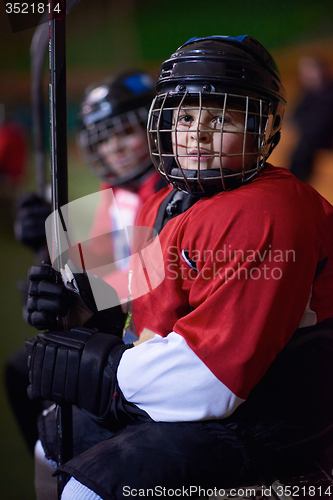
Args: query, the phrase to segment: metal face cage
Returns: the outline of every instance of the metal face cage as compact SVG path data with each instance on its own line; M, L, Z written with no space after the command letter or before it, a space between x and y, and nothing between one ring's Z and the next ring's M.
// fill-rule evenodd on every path
M107 117L100 121L88 123L88 119L84 129L79 132L77 136L77 140L78 146L82 153L85 161L91 168L94 174L114 186L121 185L137 179L144 175L151 167L151 161L148 149L146 153L139 155L134 159L135 151L132 151L131 158L128 158L128 166L125 158L122 163L122 168L115 164L112 164L108 158L100 152L100 145L105 142L109 141L112 137L116 136L120 139L133 134L142 134L145 139L148 110L145 106L116 116Z
M247 182L259 173L274 146L272 142L276 131L280 128L280 116L275 117L272 103L245 95L214 92L194 92L187 91L183 93L177 92L169 92L158 95L153 101L148 118L148 133L150 152L154 166L167 182L177 189L188 192L196 196L210 196L218 192L235 188ZM230 142L237 144L230 148Z

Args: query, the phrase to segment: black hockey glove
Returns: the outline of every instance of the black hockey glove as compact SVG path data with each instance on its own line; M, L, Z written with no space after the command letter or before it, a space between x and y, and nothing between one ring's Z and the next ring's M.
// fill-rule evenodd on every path
M45 219L52 213L51 204L47 202L36 194L31 193L23 196L18 202L16 215L14 225L15 238L21 243L29 247L35 252L39 252L42 247L46 247Z
M83 328L78 328L68 331L43 333L25 343L28 356L29 378L28 396L32 399L45 399L60 403L66 402L74 404L96 417L101 421L106 421L112 415L117 417L118 406L122 411L124 403L131 406L124 398L118 386L116 375L118 365L125 350L133 345L125 345L121 339L113 335L98 332Z
M67 315L73 299L71 293L64 285L62 279L61 274L47 264L32 266L29 270L28 276L30 281L26 311L26 319L28 324L40 330L51 329L62 329L63 325L63 318Z
M67 282L66 287L60 273L47 264L32 266L29 270L30 285L28 295L26 319L29 325L33 326L40 330L59 330L82 326L113 334L121 337L126 316L121 307L115 290L100 278L90 275L80 272L73 272L73 280ZM113 307L98 311L91 288L89 279L97 283L99 293L103 293ZM76 271L80 270L70 263L72 269Z

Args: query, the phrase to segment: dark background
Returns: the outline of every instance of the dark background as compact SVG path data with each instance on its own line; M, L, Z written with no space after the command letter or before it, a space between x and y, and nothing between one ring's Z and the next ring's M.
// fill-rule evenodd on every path
M297 58L304 53L313 53L323 56L333 65L333 2L324 0L309 1L299 0L288 1L236 0L231 1L219 0L210 1L196 0L82 0L67 18L67 69L68 91L69 169L69 191L71 199L96 191L99 183L81 162L75 144L76 118L79 104L86 86L103 78L114 71L130 67L145 68L157 75L159 64L190 37L217 34L236 36L250 33L272 52L278 64L287 89L291 109L297 96ZM30 500L34 499L33 480L33 462L26 449L10 411L4 392L2 380L4 363L15 349L23 347L25 338L34 336L36 332L23 322L21 311L22 305L17 283L26 277L28 267L34 263L34 255L14 241L11 214L2 208L0 222L0 377L0 468L0 500ZM30 60L29 51L34 28L13 32L5 10L5 2L0 2L0 103L4 103L7 116L21 123L25 128L30 148L25 179L20 188L21 192L36 189L31 127L30 91ZM288 133L283 136L281 153L275 157L283 162L288 152ZM45 95L47 94L48 72L46 60L45 65ZM48 132L48 117L46 113L45 126Z

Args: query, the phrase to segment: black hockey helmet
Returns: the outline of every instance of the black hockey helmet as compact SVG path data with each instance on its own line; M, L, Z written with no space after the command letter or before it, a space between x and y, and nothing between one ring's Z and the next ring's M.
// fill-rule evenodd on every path
M144 71L127 71L110 77L98 84L86 88L85 96L80 108L79 118L81 129L78 134L78 144L86 161L91 167L94 173L114 186L132 183L138 184L142 179L152 168L148 148L134 161L132 157L130 166L119 169L109 161L100 151L100 144L110 139L113 135L124 136L136 133L146 135L146 130L149 108L155 93L155 81L151 74Z
M267 159L279 141L283 115L286 104L286 95L276 63L268 51L256 40L249 36L230 37L226 36L210 36L202 38L192 38L183 45L168 59L162 63L156 87L157 93L151 107L148 128L150 139L150 150L153 163L161 175L172 185L178 189L188 191L194 195L207 196L226 189L232 189L252 179L263 167ZM256 154L250 167L246 164L244 151L238 155L242 157L242 172L231 172L223 166L223 158L229 155L223 154L223 135L226 131L223 126L218 132L221 138L221 149L217 155L221 160L219 169L200 169L200 157L197 170L187 170L180 165L180 155L173 150L171 136L179 131L175 127L173 118L185 105L198 110L208 109L212 102L217 102L223 111L222 122L227 108L245 115L244 141L251 133L256 142Z

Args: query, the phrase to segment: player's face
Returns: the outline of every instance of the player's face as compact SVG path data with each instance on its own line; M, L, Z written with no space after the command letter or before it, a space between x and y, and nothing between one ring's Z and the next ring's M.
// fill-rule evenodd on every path
M134 127L129 124L125 125L123 130L112 133L108 139L100 143L98 147L99 152L105 162L115 174L124 174L129 171L147 158L149 154L146 132L142 127Z
M237 172L241 171L243 167L243 155L245 170L253 164L255 149L254 135L247 134L244 141L244 131L245 113L241 111L225 111L223 118L223 109L219 106L207 102L201 110L185 105L179 111L174 111L173 118L173 124L172 145L179 164L183 169L196 170L218 169L222 167Z

